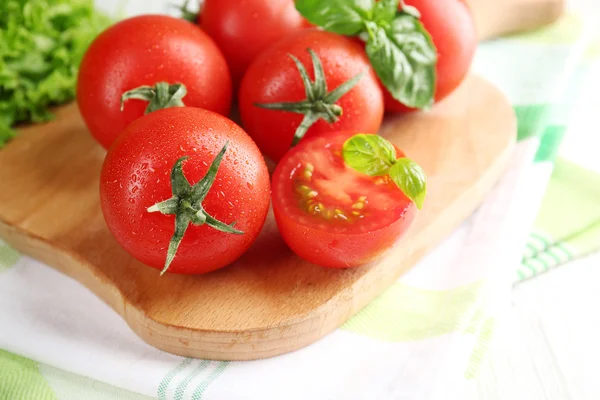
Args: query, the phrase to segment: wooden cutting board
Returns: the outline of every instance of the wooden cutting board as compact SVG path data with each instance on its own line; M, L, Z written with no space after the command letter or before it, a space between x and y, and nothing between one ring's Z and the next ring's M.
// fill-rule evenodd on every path
M559 18L564 11L565 5L565 0L466 0L472 11L480 40L493 38L501 35L534 29L553 22Z
M508 161L516 137L516 121L511 107L498 90L480 78L469 77L455 93L428 112L387 119L381 132L423 166L429 177L427 198L424 207L406 236L379 261L356 269L334 270L314 266L296 257L284 244L277 231L273 216L269 216L263 231L252 248L233 265L203 276L158 275L159 271L145 266L130 257L117 243L107 229L99 207L98 181L104 150L91 139L74 104L59 109L56 122L22 128L19 136L0 151L0 237L23 253L38 259L79 281L112 307L143 340L163 350L180 355L212 359L243 360L262 358L285 353L310 344L335 329L385 289L474 211L500 176Z

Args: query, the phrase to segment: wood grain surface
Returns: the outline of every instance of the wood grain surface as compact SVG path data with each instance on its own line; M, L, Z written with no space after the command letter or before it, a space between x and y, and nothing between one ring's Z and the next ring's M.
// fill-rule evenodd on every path
M423 166L429 178L427 201L408 234L377 262L356 269L332 270L314 266L296 257L281 240L271 214L257 241L249 251L231 266L203 276L159 275L157 270L149 268L134 260L119 246L106 227L99 205L98 182L104 150L90 138L74 104L60 109L55 122L21 129L19 136L0 151L0 237L22 252L38 259L79 281L112 307L143 340L163 350L180 355L213 359L244 360L268 357L291 351L312 343L339 326L381 292L472 213L502 173L512 149L516 133L516 123L512 108L498 90L480 78L469 77L455 93L428 112L387 119L381 132Z
M555 21L563 14L565 6L565 0L466 0L472 11L480 40L484 40L511 33L530 30L546 25Z

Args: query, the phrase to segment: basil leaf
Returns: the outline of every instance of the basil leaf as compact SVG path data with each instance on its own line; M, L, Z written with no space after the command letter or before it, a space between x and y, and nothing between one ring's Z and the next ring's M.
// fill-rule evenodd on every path
M371 19L374 5L374 0L296 0L295 3L296 8L308 21L329 31L344 35L355 35L364 30L364 21Z
M407 196L415 203L418 209L421 209L426 195L426 177L422 168L415 162L407 158L401 158L395 161L397 162L389 169L388 173L390 177L402 191Z
M390 27L386 29L372 22L366 22L365 25L369 33L366 47L366 51L372 65L380 79L395 99L410 107L419 108L429 108L433 102L435 87L435 69L437 58L436 51L431 38L417 19L410 15L402 14L393 19Z
M380 0L375 3L373 10L373 19L378 25L389 24L394 18L398 12L400 0Z
M372 176L386 175L396 159L396 151L393 145L388 141L378 135L372 134L357 134L346 140L343 146L342 155L345 163L352 168L362 173Z

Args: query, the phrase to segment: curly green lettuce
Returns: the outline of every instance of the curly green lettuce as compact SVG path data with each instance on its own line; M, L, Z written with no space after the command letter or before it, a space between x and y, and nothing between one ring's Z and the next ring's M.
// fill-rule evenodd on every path
M110 19L94 9L93 0L0 0L0 148L17 133L12 127L19 122L44 122L54 117L48 108L74 99L78 67L86 49L96 35L110 23Z

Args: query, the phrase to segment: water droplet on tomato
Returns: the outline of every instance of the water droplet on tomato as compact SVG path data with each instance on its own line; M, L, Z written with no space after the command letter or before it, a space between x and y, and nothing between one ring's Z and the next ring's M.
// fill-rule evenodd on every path
M131 197L128 199L129 204L130 203L131 204L135 204L135 199Z
M250 182L248 182L246 183L248 188L251 189L253 189L254 185Z
M133 182L137 182L137 178L136 174L132 174L131 179Z

